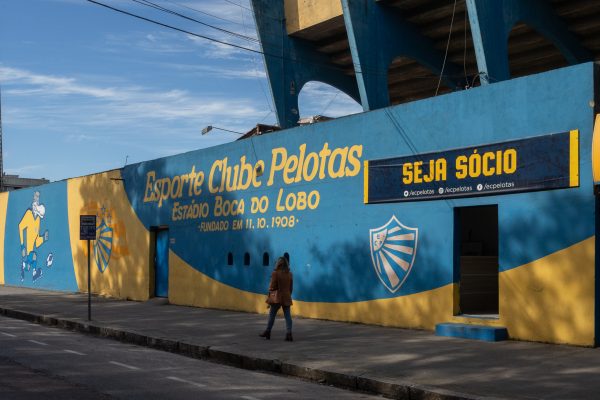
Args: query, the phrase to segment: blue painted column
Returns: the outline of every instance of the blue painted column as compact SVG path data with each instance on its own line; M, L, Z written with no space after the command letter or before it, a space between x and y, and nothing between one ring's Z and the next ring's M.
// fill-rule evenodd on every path
M344 92L358 102L360 98L358 91L358 87L354 78L345 74L341 68L331 63L327 56L317 51L311 42L298 38L288 36L286 28L284 1L252 0L256 25L263 52L263 56L280 127L285 128L296 126L299 118L298 101L299 92L308 81L318 81L326 83Z
M156 232L155 255L155 297L168 297L169 277L169 229L160 229Z
M526 1L518 0L466 0L481 83L485 84L510 79L510 69L508 55L508 40L511 30L517 22L523 22L551 41L565 57L570 64L575 64L592 60L592 54L580 44L576 37L569 31L567 25L556 14L547 0L530 0Z
M423 35L411 24L403 19L399 13L394 9L378 3L374 0L342 0L342 4L345 22L363 109L366 111L385 107L390 105L388 86L388 79L389 67L394 58L404 56L415 60L437 75L441 75L444 58L444 54L435 48L433 41ZM443 82L453 88L459 85L457 77L462 75L461 69L447 61L444 70Z
M476 0L466 0L473 41L481 84L486 85L491 81L495 82L510 79L510 72L508 56L508 37L506 21L502 18L503 12L502 0L489 2L483 2Z

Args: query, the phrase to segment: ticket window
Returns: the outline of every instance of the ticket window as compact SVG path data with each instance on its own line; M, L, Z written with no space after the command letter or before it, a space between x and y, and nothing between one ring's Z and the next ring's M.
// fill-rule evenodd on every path
M499 311L499 286L498 281L499 277L498 250L498 210L497 205L486 206L466 207L456 209L457 234L455 239L459 242L455 249L458 253L456 266L459 280L459 309L461 314L476 315L497 315Z

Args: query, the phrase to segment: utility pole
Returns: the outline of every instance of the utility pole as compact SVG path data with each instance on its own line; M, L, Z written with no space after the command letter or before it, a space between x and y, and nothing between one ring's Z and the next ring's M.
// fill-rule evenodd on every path
M3 164L3 160L2 139L2 116L1 85L0 88L0 192L4 192L4 179Z

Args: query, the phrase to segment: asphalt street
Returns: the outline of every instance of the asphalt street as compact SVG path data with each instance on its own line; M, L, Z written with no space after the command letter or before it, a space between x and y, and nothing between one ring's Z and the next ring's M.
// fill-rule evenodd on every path
M0 398L4 400L39 399L59 400L68 399L98 400L109 399L187 399L193 398L261 400L266 399L367 399L380 397L347 391L296 379L238 369L165 352L30 323L0 316Z

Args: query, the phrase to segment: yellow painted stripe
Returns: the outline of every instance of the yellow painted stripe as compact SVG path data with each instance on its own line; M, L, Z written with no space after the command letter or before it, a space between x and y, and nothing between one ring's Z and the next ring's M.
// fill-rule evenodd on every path
M593 179L594 183L600 182L600 114L596 114L592 140L592 161Z
M579 186L579 134L578 130L571 130L570 133L570 187L575 187Z
M0 243L3 245L0 245L0 285L5 285L5 276L4 255L5 251L4 247L6 231L5 231L7 211L8 200L9 196L9 192L0 193L0 227L2 227L0 230Z
M369 184L368 169L369 164L368 160L364 160L364 167L363 171L364 177L364 204L368 204L368 182Z
M594 313L594 235L569 247L547 255L530 263L499 273L499 291L500 312L499 319L487 320L451 315L459 313L459 283L453 283L434 289L408 295L363 301L339 303L294 301L294 314L301 317L409 328L434 329L436 324L443 322L454 322L472 324L499 325L507 328L511 337L524 340L592 346L594 336L594 320L588 317ZM265 295L243 291L217 281L191 267L173 252L169 250L169 302L173 304L219 309L263 313L268 312L265 303ZM561 293L561 307L556 307L556 293ZM574 280L573 276L582 277Z
M451 313L452 283L442 287L404 296L355 302L338 303L322 302L306 302L294 299L293 311L296 316L351 322L433 330L436 323L445 322ZM169 302L173 304L262 313L268 312L265 302L265 295L243 291L219 282L188 265L173 252L169 250ZM213 294L206 297L206 293ZM377 280L374 274L373 279Z

